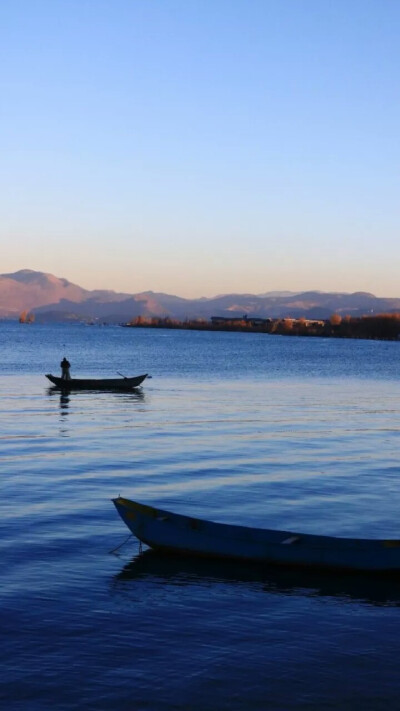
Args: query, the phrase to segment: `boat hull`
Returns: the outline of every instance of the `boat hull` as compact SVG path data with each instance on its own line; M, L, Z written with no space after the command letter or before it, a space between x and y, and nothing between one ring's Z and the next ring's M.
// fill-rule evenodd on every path
M60 389L67 390L123 390L131 390L141 385L147 376L147 374L129 378L101 379L75 379L65 380L60 377L57 377L47 373L46 376L51 383Z
M400 571L400 540L350 539L247 527L234 525L222 524L172 513L123 498L118 496L113 502L119 514L128 527L139 540L155 550L177 553L184 555L232 559L279 565L328 568L340 570L386 572Z

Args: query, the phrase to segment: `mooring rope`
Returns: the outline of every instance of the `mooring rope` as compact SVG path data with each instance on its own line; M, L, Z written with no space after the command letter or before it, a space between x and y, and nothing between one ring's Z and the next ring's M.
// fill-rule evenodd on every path
M132 537L133 537L133 533L129 534L127 538L119 545L115 548L109 551L110 555L111 554L118 550Z

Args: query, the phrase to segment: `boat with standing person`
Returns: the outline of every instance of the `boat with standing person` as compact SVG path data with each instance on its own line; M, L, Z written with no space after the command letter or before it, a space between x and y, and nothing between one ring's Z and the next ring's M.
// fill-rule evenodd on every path
M58 388L64 390L119 390L128 391L139 387L146 378L151 376L147 374L131 377L122 376L118 378L92 379L85 379L71 378L67 380L61 377L57 377L47 373L46 376L51 383Z

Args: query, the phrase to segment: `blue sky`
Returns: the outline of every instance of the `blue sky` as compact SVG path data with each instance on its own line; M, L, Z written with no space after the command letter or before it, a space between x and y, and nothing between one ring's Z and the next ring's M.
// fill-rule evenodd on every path
M0 274L26 268L49 272L89 288L107 288L134 293L148 289L192 297L231 292L261 293L272 290L370 291L380 296L400 296L399 184L400 180L400 3L396 0L173 0L15 0L0 5L1 60L0 163L1 249Z

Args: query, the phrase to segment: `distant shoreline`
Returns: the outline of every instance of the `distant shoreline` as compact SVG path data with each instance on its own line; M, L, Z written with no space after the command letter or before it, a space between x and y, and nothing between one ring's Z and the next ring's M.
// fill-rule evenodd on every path
M293 319L289 318L279 319L217 319L213 322L204 320L192 320L180 321L168 318L147 319L143 317L138 317L121 326L128 328L161 328L165 329L234 332L310 337L324 337L400 341L400 314L395 314L381 314L376 316L354 317L341 317L335 314L330 319L324 320Z

